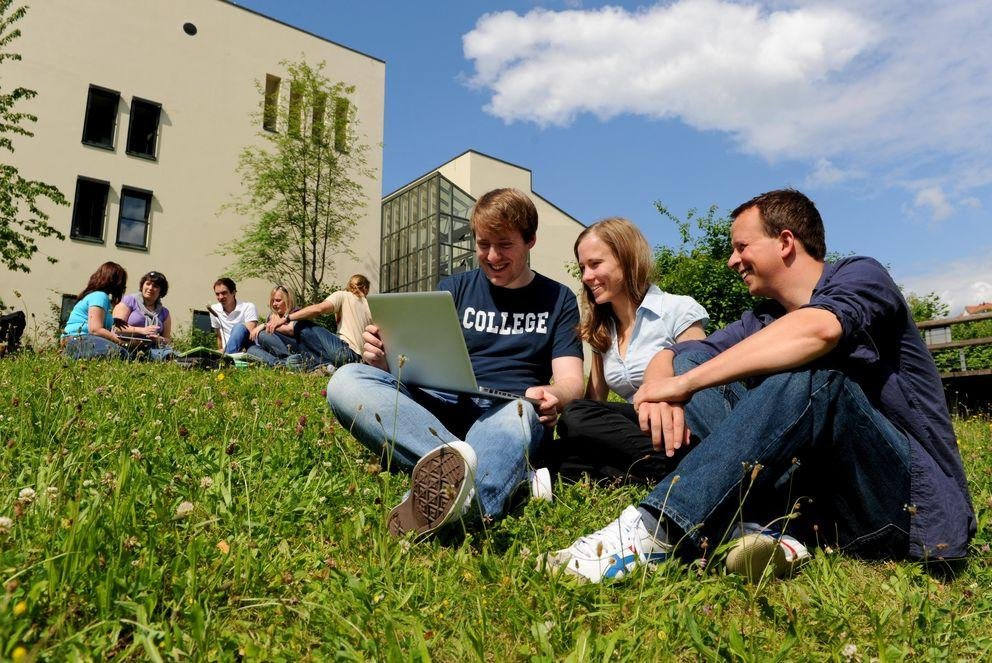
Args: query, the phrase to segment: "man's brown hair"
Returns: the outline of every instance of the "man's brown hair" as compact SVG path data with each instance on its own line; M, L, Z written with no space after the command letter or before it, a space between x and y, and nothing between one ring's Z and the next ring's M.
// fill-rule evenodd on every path
M761 217L766 234L775 238L784 230L789 230L802 245L810 256L816 260L823 261L826 253L825 232L821 216L814 204L806 195L794 189L788 188L763 193L740 205L730 215L734 219L751 207L757 207Z
M535 237L538 225L538 214L533 201L524 192L511 188L500 188L485 193L476 203L472 212L471 223L473 232L477 233L480 229L498 233L513 230L519 231L525 243L529 242Z

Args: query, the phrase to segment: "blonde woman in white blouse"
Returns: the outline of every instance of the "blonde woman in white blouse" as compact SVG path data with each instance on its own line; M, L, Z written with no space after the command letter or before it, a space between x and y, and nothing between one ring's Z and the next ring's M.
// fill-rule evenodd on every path
M655 482L669 472L677 460L654 451L650 438L640 430L637 414L629 402L642 382L645 368L657 352L678 342L705 338L704 326L708 321L706 310L691 297L665 293L650 281L653 260L649 245L637 227L626 219L615 217L600 221L586 228L576 240L574 251L581 270L583 315L579 328L580 336L593 348L592 367L584 400L575 401L566 408L558 424L559 438L547 460L552 470L566 478L577 478L585 473L595 480ZM611 390L624 399L623 403L606 401Z

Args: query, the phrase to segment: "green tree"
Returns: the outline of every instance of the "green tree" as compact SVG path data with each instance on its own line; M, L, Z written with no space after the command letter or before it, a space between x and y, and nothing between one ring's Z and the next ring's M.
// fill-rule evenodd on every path
M719 329L740 318L743 313L753 307L755 300L738 274L731 271L726 264L731 252L730 228L732 221L729 217L718 215L718 206L711 205L705 215L700 215L695 208L688 210L684 220L676 216L660 202L655 201L655 207L661 215L675 224L681 237L681 243L677 248L658 246L655 251L655 279L662 290L676 294L690 295L706 308L710 318L710 329Z
M909 290L905 295L906 300L909 305L912 316L914 321L919 322L929 320L948 315L950 308L948 304L935 292L930 292L924 295L920 295Z
M352 253L348 245L354 234L354 226L366 207L364 190L360 180L374 175L367 165L368 146L358 140L356 107L350 100L355 88L330 81L323 74L324 62L313 68L307 62L282 62L290 78L289 92L282 99L259 83L263 101L256 118L260 126L269 127L258 132L263 144L248 146L240 154L238 170L246 192L230 206L253 219L239 238L224 246L224 251L237 257L231 274L237 278L261 277L290 286L303 301L316 301L328 291L324 280L333 268L335 256Z
M55 186L23 177L17 168L7 163L0 163L0 261L10 270L29 272L28 262L38 250L36 238L55 237L63 241L64 235L48 223L49 216L42 208L45 199L56 205L68 205L66 199ZM35 91L22 86L9 91L0 83L0 150L14 153L14 146L10 134L31 137L35 135L23 124L38 121L36 116L17 109L19 103L37 96ZM27 6L11 9L12 0L0 0L0 62L21 60L20 54L8 51L12 42L22 35L20 30L12 26L26 14ZM49 262L56 262L55 258L48 256Z

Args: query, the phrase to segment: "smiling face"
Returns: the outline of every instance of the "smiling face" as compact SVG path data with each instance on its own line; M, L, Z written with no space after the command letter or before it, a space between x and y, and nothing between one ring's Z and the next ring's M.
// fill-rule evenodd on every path
M597 304L618 304L629 299L624 284L624 274L616 256L607 244L600 239L594 232L589 232L579 243L576 249L581 275L581 279L591 298Z
M530 283L534 275L527 263L528 253L536 241L536 237L527 242L524 241L521 233L515 230L497 231L486 228L476 228L476 254L479 265L490 282L495 286L507 288L520 288Z
M759 210L755 205L738 214L731 227L731 237L733 252L727 264L730 269L738 273L743 278L751 295L775 298L778 293L775 283L784 266L780 238L767 235Z
M153 305L158 299L160 295L161 289L155 282L150 279L146 279L141 285L140 291L146 306Z

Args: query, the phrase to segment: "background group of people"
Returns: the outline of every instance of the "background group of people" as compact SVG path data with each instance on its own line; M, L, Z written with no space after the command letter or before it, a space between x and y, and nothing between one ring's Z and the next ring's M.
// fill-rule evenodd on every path
M334 292L323 301L303 308L296 307L293 295L285 286L276 285L270 293L268 318L261 322L254 303L238 301L236 284L229 278L218 279L213 286L217 302L208 308L219 350L227 354L246 353L255 359L271 366L282 365L308 370L336 366L360 360L361 332L371 321L366 297L371 283L365 276L357 274L351 277L345 290ZM72 310L61 335L62 350L72 358L166 359L172 356L172 317L162 301L169 289L168 281L161 272L150 271L140 278L137 292L126 294L127 271L116 262L105 262L91 275ZM339 333L334 333L310 320L326 314L336 315Z

